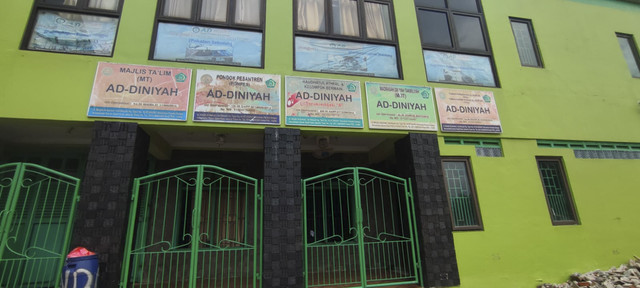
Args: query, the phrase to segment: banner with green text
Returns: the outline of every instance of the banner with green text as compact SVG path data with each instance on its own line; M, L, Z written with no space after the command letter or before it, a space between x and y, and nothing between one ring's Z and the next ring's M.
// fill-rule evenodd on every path
M363 128L362 100L361 95L360 82L356 81L286 76L286 125L315 126L331 127L354 128Z
M267 124L280 125L280 75L230 72L205 70L197 70L197 78L196 91L194 99L194 121L213 122L259 124Z
M437 122L431 87L427 87L400 85L366 82L366 90L369 125L371 129L417 130L426 131L437 131Z

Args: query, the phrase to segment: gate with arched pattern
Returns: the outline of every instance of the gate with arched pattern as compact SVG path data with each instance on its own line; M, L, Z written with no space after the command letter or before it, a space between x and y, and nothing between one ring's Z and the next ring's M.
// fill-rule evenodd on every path
M260 262L261 214L261 191L259 183L256 179L214 166L200 165L191 165L135 179L132 200L121 287L259 287L261 268Z
M78 199L79 179L34 164L20 163L0 164L0 287L56 287L60 282L60 278L65 256L68 249L76 204Z
M367 287L408 284L416 284L420 282L419 271L420 264L415 240L416 234L412 192L408 180L366 168L345 168L303 180L302 186L303 200L305 266L305 276L307 287Z

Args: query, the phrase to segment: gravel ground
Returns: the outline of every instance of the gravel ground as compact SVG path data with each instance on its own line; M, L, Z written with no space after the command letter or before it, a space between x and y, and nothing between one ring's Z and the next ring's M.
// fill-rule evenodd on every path
M576 273L571 275L566 283L558 284L542 284L537 287L540 288L640 288L640 257L634 256L629 262L618 267L613 267L606 271L596 270L583 274Z

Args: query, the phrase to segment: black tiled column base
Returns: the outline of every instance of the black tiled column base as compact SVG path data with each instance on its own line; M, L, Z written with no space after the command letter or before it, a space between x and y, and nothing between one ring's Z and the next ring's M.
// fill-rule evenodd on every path
M133 178L141 176L145 172L149 139L148 135L138 127L137 123L105 122L95 122L91 144L84 178L81 185L80 196L72 238L72 248L82 246L99 254L100 269L98 287L117 287L120 279L129 208Z
M460 282L453 238L449 207L442 171L437 138L436 134L425 134L411 133L406 137L396 143L396 155L401 175L412 179L418 234L424 283L425 287L459 286Z
M263 288L290 287L303 287L304 283L303 274L303 265L301 177L300 131L296 129L266 128L264 142L264 176L263 205L264 209L263 232Z

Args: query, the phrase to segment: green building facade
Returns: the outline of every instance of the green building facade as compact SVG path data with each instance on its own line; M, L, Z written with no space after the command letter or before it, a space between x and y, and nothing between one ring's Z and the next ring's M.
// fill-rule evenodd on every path
M565 281L570 274L619 265L640 252L640 208L640 60L637 42L640 36L640 2L633 0L499 0L215 1L183 1L143 0L85 1L27 0L2 3L0 43L0 178L1 240L0 287L53 287L64 257L74 246L84 246L100 255L100 287L349 287L400 285L480 287L526 287ZM124 83L107 79L113 74L131 76ZM62 182L77 187L77 202L72 188L59 188Z

